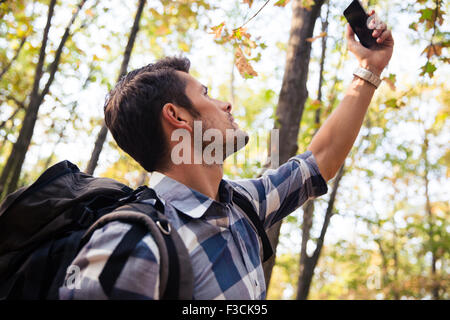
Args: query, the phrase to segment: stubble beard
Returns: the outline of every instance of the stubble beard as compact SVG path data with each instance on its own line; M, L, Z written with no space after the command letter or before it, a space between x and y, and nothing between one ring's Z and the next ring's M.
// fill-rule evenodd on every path
M223 139L217 142L215 141L203 141L202 148L204 152L206 147L212 143L220 143L223 151L223 161L230 156L235 153L242 149L248 144L249 140L249 136L247 132L238 127L236 128L230 119L230 127L219 131L221 131ZM213 126L209 120L205 119L197 119L202 121L202 136L204 136L207 130L212 129L219 130L215 126Z

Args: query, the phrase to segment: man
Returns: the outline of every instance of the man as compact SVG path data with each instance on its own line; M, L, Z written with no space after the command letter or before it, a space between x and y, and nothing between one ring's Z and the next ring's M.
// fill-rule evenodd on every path
M223 166L219 163L174 160L181 155L173 151L181 141L172 137L179 132L195 135L196 121L201 121L202 130L215 129L223 134L224 144L233 144L242 137L247 141L246 135L233 120L231 104L208 97L207 88L189 74L189 60L181 58L166 58L130 73L120 81L110 95L105 106L105 120L119 146L151 173L150 185L165 205L165 214L183 239L190 255L194 276L194 299L265 299L266 291L260 255L260 243L256 232L241 209L231 201L233 192L240 192L251 201L264 225L268 228L303 204L307 200L327 193L326 181L334 177L350 150L357 136L367 109L378 83L373 80L379 77L391 58L394 44L392 36L384 23L372 33L379 45L371 51L357 42L349 25L346 34L349 49L358 59L360 67L370 71L372 79L360 73L353 79L342 101L316 134L306 152L296 156L275 170L269 170L259 179L228 181L223 179ZM60 288L60 298L65 299L101 299L105 298L132 299L159 299L159 251L150 233L138 243L116 282L111 295L107 297L100 284L98 278L111 253L132 226L115 220L96 231L72 264L79 266L81 278L78 289ZM194 148L195 142L192 138L189 148L183 150L183 159L192 160L206 147ZM226 131L236 134L231 140L227 138ZM240 147L235 145L233 152ZM225 152L223 159L230 154Z

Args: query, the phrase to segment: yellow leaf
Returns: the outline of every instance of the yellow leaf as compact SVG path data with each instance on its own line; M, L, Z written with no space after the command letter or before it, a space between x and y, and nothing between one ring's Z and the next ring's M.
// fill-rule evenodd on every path
M247 46L244 48L245 55L246 54L248 56L252 55L251 54L251 48Z
M440 56L441 56L443 47L442 43L434 43L436 44L431 44L426 47L422 53L422 54L426 53L427 57L427 58L431 58L433 55Z
M251 77L256 76L257 76L257 72L253 69L248 60L245 56L240 47L236 47L235 57L236 59L235 64L239 71L241 75L245 78L251 76Z
M188 52L190 48L188 44L184 42L180 42L179 45L179 47L182 51L187 52Z
M311 107L312 105L313 109L318 109L320 107L321 103L321 101L317 100L312 100L311 103Z
M224 28L225 22L222 22L222 23L216 26L212 27L211 28L212 32L210 32L210 33L215 35L215 39L220 38L223 28Z
M290 1L291 0L279 0L273 5L276 6L283 7L287 5Z
M323 32L321 33L317 36L312 38L307 38L306 41L311 42L311 43L318 39L326 36L327 34L327 32Z
M385 77L381 79L388 84L391 89L391 90L395 91L396 89L395 83L392 79Z
M315 0L301 0L301 7L302 7L308 10L308 11L311 10L312 6L314 6L315 2Z
M92 9L88 9L85 11L86 15L87 15L91 17L95 16L94 15L94 11L93 13Z
M251 7L253 2L253 0L244 0L243 2L249 5L249 7Z
M386 82L389 86L391 89L391 90L395 91L396 89L396 75L392 73L390 73L388 77L383 77L382 80Z

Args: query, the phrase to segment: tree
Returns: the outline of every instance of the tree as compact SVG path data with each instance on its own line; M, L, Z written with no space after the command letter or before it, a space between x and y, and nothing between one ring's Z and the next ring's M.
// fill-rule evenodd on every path
M87 0L81 0L74 11L61 39L55 53L54 59L48 69L48 80L40 91L42 77L44 73L44 64L46 56L46 51L51 23L56 3L56 0L51 0L49 4L46 24L44 29L38 61L35 69L33 85L32 89L26 109L26 112L19 135L14 145L0 176L0 198L16 189L19 177L26 154L32 138L34 129L38 116L39 109L45 97L48 93L57 73L63 49L69 37L72 36L70 30L79 12Z
M155 20L151 23L152 25L150 29L155 32L150 40L154 41L156 37L155 34L161 36L171 33L174 29L178 32L180 36L185 36L192 24L192 19L195 19L198 12L193 10L189 2L176 2L163 0L161 2L164 7L164 14L160 14L157 10L152 8L150 11ZM118 80L127 73L127 69L129 61L139 28L139 23L141 19L143 6L145 5L145 1L139 0L138 8L130 34L128 40L127 46L124 54L121 68L119 74ZM95 142L94 148L86 170L86 173L93 174L96 167L105 142L107 138L108 130L104 122L103 122ZM208 3L203 0L196 0L197 11L200 8L210 9ZM184 50L189 46L184 39L178 39ZM176 24L172 24L175 19L181 20Z
M308 70L311 51L311 42L306 40L312 37L316 20L320 13L324 0L316 0L311 7L304 7L301 0L292 1L292 15L290 35L289 37L284 75L276 112L275 128L279 130L279 139L284 142L279 145L279 161L281 165L296 154L298 148L297 141L301 119L303 114L304 106L308 96L306 85L308 77ZM272 270L274 265L278 241L281 225L281 220L271 228L268 233L269 238L274 249L274 256L264 264L264 271L267 288L269 284Z
M131 55L132 50L136 39L137 34L139 30L139 25L146 0L139 0L138 5L137 11L135 17L130 33L123 57L121 67L119 72L118 81L126 74ZM97 137L92 154L86 169L86 173L93 174L98 162L99 157L103 147L104 142L106 141L108 130L106 126L105 122L103 122L100 130Z

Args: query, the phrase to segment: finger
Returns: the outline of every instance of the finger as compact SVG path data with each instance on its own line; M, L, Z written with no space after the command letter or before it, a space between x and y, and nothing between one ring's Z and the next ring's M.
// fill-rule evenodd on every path
M349 24L347 24L346 33L346 37L348 41L355 41L355 34L353 30Z
M386 23L382 22L377 26L377 28L372 32L372 36L376 38L378 38L387 28L387 27Z
M377 43L383 43L386 39L390 38L388 39L392 38L392 34L390 30L386 29L387 30L384 30L380 36L380 37L377 38Z
M387 29L387 26L385 22L381 21L380 22L376 27L376 30L382 30Z
M347 38L349 48L351 47L349 46L354 46L356 44L355 35L354 31L353 30L349 24L347 24L346 35L346 40Z

